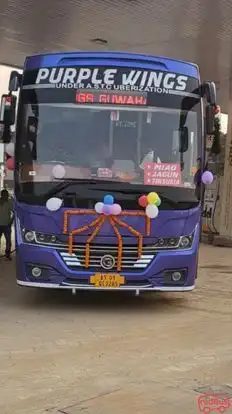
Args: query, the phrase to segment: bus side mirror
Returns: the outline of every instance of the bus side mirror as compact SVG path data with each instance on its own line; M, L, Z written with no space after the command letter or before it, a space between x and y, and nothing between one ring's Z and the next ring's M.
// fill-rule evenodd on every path
M204 82L203 89L204 89L203 94L206 98L209 105L216 106L216 87L215 83L211 81L206 81L208 82Z
M0 124L2 124L5 126L11 126L15 124L16 112L16 105L17 99L15 95L8 94L4 94L1 99L0 116Z
M211 105L207 105L206 108L206 115L205 119L206 133L208 135L213 135L215 130L215 107Z
M18 90L22 83L22 76L19 72L15 71L12 71L10 75L9 84L8 89L10 93L12 92L16 92Z
M186 152L188 150L189 142L188 132L188 128L185 126L186 127L182 127L179 131L179 152L182 153Z

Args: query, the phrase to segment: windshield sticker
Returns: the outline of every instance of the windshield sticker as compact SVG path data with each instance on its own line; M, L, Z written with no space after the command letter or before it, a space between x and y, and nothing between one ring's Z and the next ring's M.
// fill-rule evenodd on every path
M100 178L112 178L113 176L113 171L111 169L105 168L98 168L97 172L97 176Z
M35 83L38 84L48 81L48 83L56 85L57 88L68 83L74 87L80 88L80 85L84 85L83 87L99 89L119 89L120 91L119 85L124 86L126 91L134 87L132 90L141 91L148 89L148 91L154 91L154 89L173 89L181 91L186 90L188 77L171 73L151 71L146 71L133 69L125 72L121 69L111 68L103 70L100 68L41 68L38 72Z
M111 111L110 116L111 121L119 121L120 117L120 115L119 111Z
M181 169L180 164L168 163L155 163L149 162L151 163L145 163L144 168L144 185L170 186L174 186L175 187L182 186Z
M151 70L146 70L134 68L124 68L120 67L116 68L112 67L108 68L104 67L55 67L51 68L41 68L37 70L24 72L23 87L25 89L36 88L48 88L71 89L81 90L86 89L92 89L101 92L108 91L127 92L153 92L159 94L165 94L184 95L188 92L193 92L198 86L198 80L189 76L171 72Z

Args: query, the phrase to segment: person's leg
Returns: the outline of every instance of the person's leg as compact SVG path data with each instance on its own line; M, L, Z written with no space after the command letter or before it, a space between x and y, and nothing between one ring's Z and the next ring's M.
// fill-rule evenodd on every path
M1 225L0 228L0 252L1 250L1 242L3 231L3 229Z
M6 258L10 259L11 255L11 225L7 226L6 226L4 230L4 234L6 242L6 248L5 252Z

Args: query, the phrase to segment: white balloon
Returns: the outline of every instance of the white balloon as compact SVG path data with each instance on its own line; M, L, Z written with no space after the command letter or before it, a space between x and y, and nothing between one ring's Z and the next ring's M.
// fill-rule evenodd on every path
M148 218L153 219L157 217L159 213L159 210L157 206L153 205L148 205L146 208L146 213L147 217L150 217Z
M6 146L5 152L11 157L15 156L14 155L15 146L14 143L8 143Z
M59 179L63 179L65 176L66 172L65 168L61 165L57 164L59 165L55 165L52 171L52 173L54 177L54 178Z
M104 208L104 203L100 202L97 202L95 205L95 211L99 214L103 213L102 212L103 206Z
M46 206L49 211L53 212L58 211L61 207L63 202L64 201L59 198L54 197L49 199L48 199L46 203Z

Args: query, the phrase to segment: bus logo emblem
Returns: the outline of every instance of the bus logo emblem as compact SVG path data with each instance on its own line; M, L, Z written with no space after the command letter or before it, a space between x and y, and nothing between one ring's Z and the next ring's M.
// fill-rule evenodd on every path
M110 270L114 268L115 264L115 258L113 256L109 255L104 255L101 259L101 267L106 270Z

